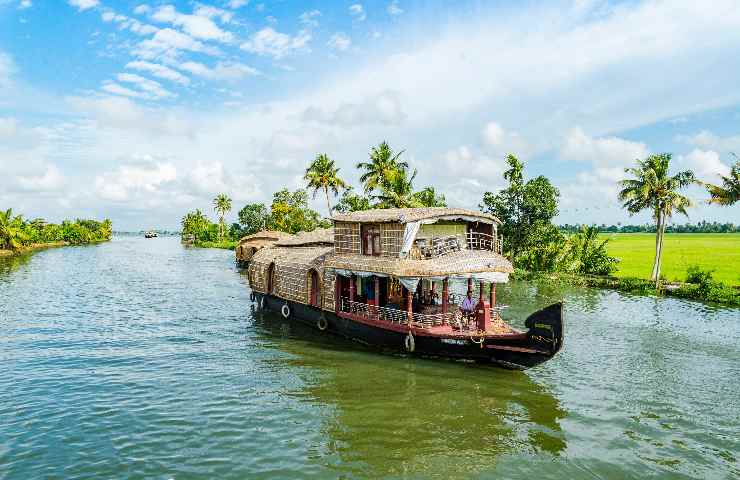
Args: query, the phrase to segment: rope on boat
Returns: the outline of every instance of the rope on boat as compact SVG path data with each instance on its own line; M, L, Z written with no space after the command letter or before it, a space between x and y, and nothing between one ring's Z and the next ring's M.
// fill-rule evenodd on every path
M478 337L480 340L481 341L477 341L474 339L476 338L471 335L470 338L471 341L476 344L480 345L480 348L483 348L483 344L485 340L484 336Z

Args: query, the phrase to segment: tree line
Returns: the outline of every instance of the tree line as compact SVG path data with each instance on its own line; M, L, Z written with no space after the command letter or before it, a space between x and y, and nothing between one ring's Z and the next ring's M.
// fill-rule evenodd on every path
M404 151L395 151L384 141L370 149L368 161L356 163L360 173L361 191L357 191L340 176L340 168L324 153L318 154L306 169L304 176L307 188L291 192L287 188L276 192L269 207L262 203L248 203L238 213L239 220L226 231L223 215L231 209L231 200L223 194L214 200L214 207L220 215L220 224L212 224L199 209L183 217L183 234L191 234L202 240L223 240L226 236L232 240L266 229L277 230L291 233L329 226L329 222L308 206L308 190L312 191L313 197L323 194L329 212L350 212L375 208L398 208L447 206L446 198L430 186L418 190L414 188L417 171L401 158ZM502 175L508 186L499 191L484 193L479 209L496 216L503 222L498 231L504 236L504 252L516 267L531 271L558 271L606 275L616 270L618 259L608 256L606 248L607 240L599 240L598 235L601 231L612 231L595 226L555 226L552 220L558 215L559 191L544 175L525 180L525 164L512 154L506 157L508 168ZM656 252L651 279L657 281L659 277L664 234L668 232L695 231L686 226L668 226L670 220L675 213L688 216L692 201L680 192L694 183L705 187L710 196L706 202L726 206L735 204L740 196L740 161L736 159L729 176L721 176L722 184L716 185L699 182L690 170L670 174L671 153L662 153L636 160L635 166L624 170L630 177L620 182L619 200L631 216L646 209L652 213L654 224L645 230L656 233ZM716 228L702 221L697 228ZM631 231L632 227L619 227L618 231ZM332 197L339 201L332 206Z
M730 222L725 223L701 221L694 224L689 223L685 224L669 225L666 228L666 233L735 233L740 231L740 226ZM603 224L595 226L600 233L656 233L657 228L655 224L632 225L610 225ZM562 233L574 233L581 230L583 224L565 224L557 226Z
M86 244L110 240L112 232L112 222L107 219L101 222L87 219L65 220L60 224L50 223L41 218L30 220L25 220L22 215L14 214L12 208L0 212L0 249L4 249L17 251L34 245L61 242L76 245Z

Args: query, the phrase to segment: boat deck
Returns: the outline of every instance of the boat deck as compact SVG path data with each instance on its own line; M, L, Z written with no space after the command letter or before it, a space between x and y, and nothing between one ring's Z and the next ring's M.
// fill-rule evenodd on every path
M441 337L466 339L472 336L490 338L507 338L523 336L522 332L506 324L500 316L501 307L492 309L492 318L491 327L485 332L478 330L475 320L462 314L458 305L450 304L447 312L443 312L440 306L429 305L423 306L417 312L410 312L386 306L382 307L350 300L346 298L341 298L341 307L337 315L341 317L397 331L408 331L410 327L418 334Z

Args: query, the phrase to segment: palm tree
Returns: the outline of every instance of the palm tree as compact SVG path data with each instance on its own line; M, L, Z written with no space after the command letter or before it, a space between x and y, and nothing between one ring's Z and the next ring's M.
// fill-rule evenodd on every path
M663 245L663 239L667 222L675 211L688 216L686 209L692 205L688 197L681 195L678 191L696 182L693 172L686 170L669 177L669 170L671 154L663 153L649 156L644 160L637 159L637 168L628 168L624 170L635 177L619 182L622 189L619 193L619 199L631 215L646 209L652 210L656 226L656 250L651 280L659 282Z
M222 193L217 196L213 201L214 209L220 216L219 229L219 237L222 238L223 237L225 224L224 219L225 214L231 210L232 205L232 201L227 195Z
M355 167L365 171L359 180L364 184L365 193L369 193L375 190L383 188L388 182L395 171L408 168L407 162L399 162L398 160L403 150L395 154L386 141L382 141L378 146L371 149L370 156L370 162L360 162Z
M335 162L329 158L326 154L319 154L306 170L304 178L308 183L308 188L313 188L313 194L314 198L319 190L323 189L326 196L328 214L331 218L332 210L329 194L330 189L336 197L340 188L347 188L347 183L338 176L339 168L335 167Z
M13 216L13 212L12 209L8 209L4 212L0 210L0 248L15 250L18 250L26 240L26 236L23 229L24 223L21 215Z
M379 203L379 208L408 208L419 207L422 205L413 190L413 181L418 173L415 169L409 179L408 174L408 170L405 168L399 168L386 179L379 195L375 196Z
M447 207L447 203L444 195L436 193L435 188L431 186L429 186L414 194L416 198L422 207Z
M711 184L704 184L711 196L708 203L726 206L736 203L740 197L740 159L736 161L732 168L729 176L720 175L723 181L723 185L719 186ZM737 159L737 155L732 154Z

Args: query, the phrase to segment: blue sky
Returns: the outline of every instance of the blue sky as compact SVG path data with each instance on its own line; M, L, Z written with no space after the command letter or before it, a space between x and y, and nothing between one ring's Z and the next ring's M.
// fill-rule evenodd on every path
M0 208L12 207L30 217L43 216L53 221L72 216L110 217L120 229L175 228L184 211L198 207L208 210L214 194L225 192L234 199L235 213L245 202L270 201L272 192L283 186L298 188L306 165L320 151L335 159L347 179L357 186L356 162L365 160L370 147L386 138L418 171L417 188L433 184L455 206L476 207L484 191L501 189L505 155L511 151L526 161L528 175L546 174L561 190L560 222L641 223L650 219L645 215L629 218L616 201L617 182L634 159L656 152L673 152L675 169L692 168L702 179L716 182L732 163L731 152L740 152L740 17L736 2L717 0L709 6L687 1L604 2L596 0L548 3L533 2L433 1L322 2L218 0L202 1L0 0ZM706 207L702 189L692 188L688 193L697 202L689 220L740 221L737 208ZM323 202L319 197L314 206L324 212Z

